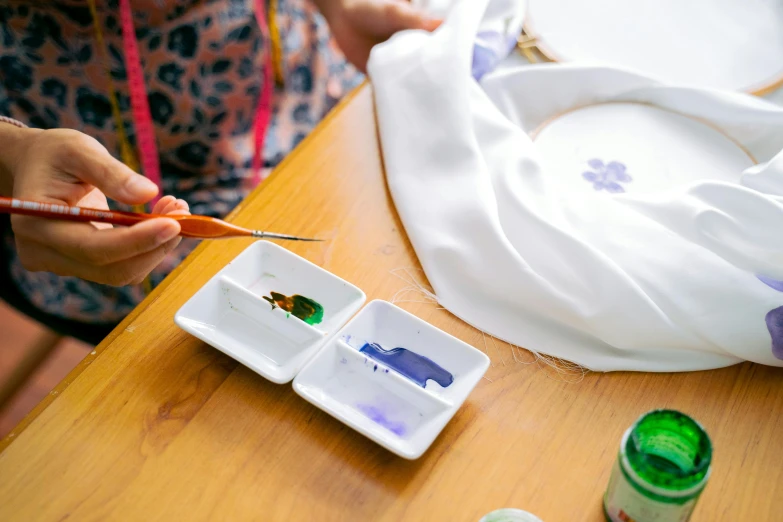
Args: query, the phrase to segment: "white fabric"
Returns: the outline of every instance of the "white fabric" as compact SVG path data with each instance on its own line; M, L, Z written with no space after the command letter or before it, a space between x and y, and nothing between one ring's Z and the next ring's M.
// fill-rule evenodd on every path
M460 0L436 33L405 32L373 50L369 64L389 188L409 237L441 305L468 323L513 344L573 361L595 370L685 371L721 367L747 360L781 367L783 362L772 355L770 333L764 321L768 311L783 306L783 293L760 281L755 274L783 281L783 154L773 158L783 147L783 108L747 95L666 86L636 74L617 69L568 65L545 65L503 68L484 78L481 86L470 77L473 42L490 0ZM554 190L550 179L561 174L543 171L535 145L527 133L565 110L610 101L642 102L705 120L744 146L761 163L737 174L737 183L705 179L662 192L635 194Z
M524 16L527 6L526 0L494 0L484 13L475 37L471 73L476 80L481 80L485 74L495 69L512 51L516 46L517 39L522 30ZM424 10L431 16L435 18L445 18L452 6L455 0L411 0L413 5Z

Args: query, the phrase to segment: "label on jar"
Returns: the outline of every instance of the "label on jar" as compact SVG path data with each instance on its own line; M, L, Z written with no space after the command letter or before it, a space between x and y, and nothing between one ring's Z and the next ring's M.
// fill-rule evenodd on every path
M612 522L685 522L689 519L698 498L697 496L681 504L663 502L647 497L633 486L620 468L621 463L617 462L613 470L612 477L609 484L604 502L607 515Z

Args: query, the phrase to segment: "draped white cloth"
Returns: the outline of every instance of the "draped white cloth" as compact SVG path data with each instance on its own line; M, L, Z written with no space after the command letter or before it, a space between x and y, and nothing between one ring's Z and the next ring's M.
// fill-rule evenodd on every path
M397 210L440 304L474 327L513 344L572 361L594 370L686 371L722 367L746 360L783 367L783 332L783 257L783 108L749 95L669 86L628 71L597 66L545 65L503 67L477 83L471 75L474 42L486 12L498 13L496 0L458 0L437 32L405 31L373 50L369 63L388 184ZM641 102L704 120L741 144L759 163L737 174L734 182L715 180L705 171L702 178L663 191L638 194L559 190L551 181L562 173L546 172L529 132L565 110L609 101Z

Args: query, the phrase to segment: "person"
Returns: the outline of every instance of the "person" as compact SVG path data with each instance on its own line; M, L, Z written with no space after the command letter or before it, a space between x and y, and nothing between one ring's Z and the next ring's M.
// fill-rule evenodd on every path
M223 217L247 195L257 177L253 164L254 146L258 146L255 114L266 88L271 94L270 120L263 131L263 175L296 146L346 91L359 84L371 47L403 29L433 30L438 24L403 0L271 0L205 0L129 0L136 43L144 73L143 89L154 134L160 178L159 186L120 161L123 145L135 146L139 132L130 80L132 56L127 54L129 35L123 33L123 0L98 0L90 5L22 0L9 0L0 5L0 155L0 196L80 206L128 210L167 194L146 209L157 214L192 213ZM3 222L0 250L0 298L58 332L96 344L144 297L143 280L158 284L195 246L193 239L180 241L177 221L163 217L129 227L59 222L14 215ZM268 60L278 35L277 61ZM276 69L275 86L270 81L269 67ZM136 148L129 161L144 153Z

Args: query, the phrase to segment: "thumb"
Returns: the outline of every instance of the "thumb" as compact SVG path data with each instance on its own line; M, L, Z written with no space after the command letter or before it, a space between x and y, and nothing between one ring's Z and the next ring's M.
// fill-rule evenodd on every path
M115 158L99 143L89 136L83 135L82 143L77 145L77 152L71 156L72 160L69 171L73 175L81 180L94 186L104 193L107 197L123 203L132 205L144 203L152 199L158 192L157 185L143 176L137 173Z

